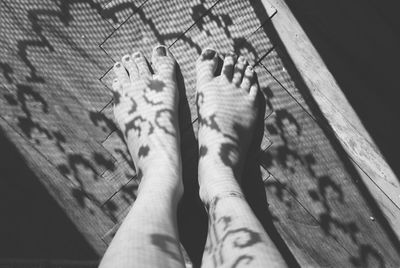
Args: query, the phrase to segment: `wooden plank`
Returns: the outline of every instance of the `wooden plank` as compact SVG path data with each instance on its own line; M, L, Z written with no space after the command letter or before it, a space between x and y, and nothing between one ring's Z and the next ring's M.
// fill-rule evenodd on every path
M400 112L397 100L398 82L398 74L397 67L400 60L399 39L400 24L399 17L394 15L395 9L395 1L380 2L375 0L369 1L355 1L349 2L340 0L336 2L323 3L312 0L306 0L300 6L298 2L286 2L298 21L301 25L352 106L387 162L397 176L400 177L400 167L397 160L397 156L400 149L400 128L392 128L392 122L397 122L397 116ZM339 21L337 18L337 14L341 14Z
M124 55L136 51L140 51L151 61L151 51L156 44L161 44L170 45L184 33L189 28L196 22L197 16L199 17L206 12L208 8L212 6L217 0L207 0L201 5L204 9L196 9L196 5L197 1L192 0L183 2L179 1L171 1L149 0L139 9L104 42L101 46L110 56L115 61L119 60Z
M101 144L115 157L116 161L115 169L106 171L102 176L102 177L116 185L118 185L118 189L124 185L134 177L136 176L136 170L125 142L122 135L119 131L115 131Z
M104 7L112 1L113 0L96 0L95 2L99 3L99 5L100 3L102 7Z
M69 113L51 101L46 98L36 90L37 86L35 88L25 85L17 85L17 92L13 94L12 90L6 90L2 88L1 92L4 93L0 98L2 116L23 135L34 144L33 146L49 157L54 165L64 172L71 180L81 183L83 187L87 188L88 182L91 186L91 190L100 196L103 194L107 195L113 191L112 185L106 183L100 176L104 171L113 167L115 160L111 154L102 146L91 138L85 130L80 128L79 121ZM93 179L93 184L89 183L90 179Z
M275 28L286 49L288 54L292 60L314 99L318 104L321 110L343 147L356 164L356 167L364 183L380 207L398 238L400 238L399 220L400 218L400 187L399 181L380 153L364 126L340 89L334 78L328 70L319 55L287 6L282 0L262 0L263 5L272 5L280 11L273 23Z
M274 225L301 267L348 267L350 266L347 260L352 257L334 238L326 236L324 231L312 215L307 211L290 191L272 176L269 176L264 183L268 205L265 204L271 215Z
M4 85L8 91L3 97L7 100L4 105L0 107L5 115L9 114L15 120L20 120L20 118L34 117L37 121L40 121L51 128L56 132L60 132L58 128L64 128L68 125L64 121L72 122L69 126L73 132L77 133L79 141L90 132L90 138L99 141L103 141L115 128L111 120L108 119L107 115L97 112L95 108L88 107L81 102L78 96L70 91L67 86L75 86L69 82L66 83L57 81L57 78L53 79L53 74L45 74L41 77L49 78L49 82L42 83L26 82L24 75L30 71L24 69L20 69L19 66L23 66L18 56L11 50L7 48L3 50L0 45L0 50L4 52L4 61L3 65L8 67L11 73L7 73L7 78L0 74L1 81L5 81ZM24 131L28 136L31 128L26 128ZM64 90L53 90L56 88L67 88ZM54 124L50 124L51 120L55 120ZM57 62L56 70L60 67ZM43 113L43 109L47 110L47 113ZM96 81L89 84L94 85ZM99 82L98 86L103 87ZM45 63L50 63L47 59ZM82 147L87 147L84 143ZM75 91L78 95L80 92ZM63 136L59 135L60 139ZM103 149L99 148L100 152ZM112 97L110 95L107 99ZM36 73L42 73L41 71Z
M57 202L62 207L68 212L67 215L76 225L79 230L93 247L100 256L104 253L106 246L99 237L114 224L105 211L96 203L79 191L76 185L58 171L41 152L31 146L30 142L23 136L18 133L9 123L0 116L0 127L5 131L6 135L16 146L27 161L28 166L37 174L42 183Z
M87 2L66 2L62 7L51 1L42 1L34 4L23 4L19 2L11 1L4 1L5 15L9 18L6 20L13 20L14 24L7 24L7 27L2 27L1 31L8 35L13 39L19 39L25 41L25 43L20 44L20 49L16 46L12 48L18 49L21 56L25 53L29 57L35 55L30 55L29 50L42 49L49 54L53 52L61 50L65 45L73 48L72 52L80 54L86 61L79 60L83 66L90 65L93 74L88 73L88 75L97 75L104 72L110 64L110 59L104 56L103 52L98 49L98 45L111 33L113 29L107 22L103 20L99 14L101 7L99 4ZM52 35L59 38L58 42L51 42ZM32 64L35 65L35 63L40 64L40 59L32 59ZM65 57L71 53L71 49L66 51ZM66 58L73 61L75 57ZM26 48L25 51L21 48Z
M117 184L108 181L101 176L105 171L113 168L114 158L98 141L109 135L110 127L97 112L111 100L111 96L97 79L108 68L110 59L98 48L96 42L104 38L107 30L111 28L98 14L95 3L83 3L68 2L60 9L57 3L50 1L35 4L7 1L1 1L1 8L8 11L1 15L1 36L8 37L0 46L3 57L1 61L1 80L2 86L0 92L1 127L27 161L34 172L82 233L100 256L104 253L106 246L100 237L116 222L114 214L117 208L103 205L117 189Z
M29 114L22 112L19 101L14 107L2 98L3 94L0 97L1 111L2 118L8 122L19 134L24 136L26 140L32 143L32 147L39 151L48 158L52 165L80 189L97 202L102 203L117 190L116 185L110 183L100 175L109 169L114 169L114 157L99 144L86 136L81 136L75 132L76 125L76 121L70 122L62 117L57 117L57 113L54 113L53 107L49 107L49 111L45 113L40 109L35 110L29 108ZM36 107L28 103L27 108ZM5 92L3 86L0 90L1 93Z
M79 119L84 127L94 134L105 135L110 133L101 134L98 130L92 128L93 124L89 120L96 120L95 112L111 100L111 95L107 93L100 83L96 83L98 73L102 73L104 67L109 65L95 44L91 42L94 38L105 38L101 31L107 31L107 26L96 12L95 7L86 8L84 14L76 14L76 6L71 3L65 10L60 11L49 3L44 3L35 6L23 5L11 1L1 3L8 12L2 16L2 24L11 26L9 27L2 27L2 31L9 36L7 43L8 48L2 60L10 69L9 87L11 91L17 92L16 84L26 79L28 84L34 88L43 98L49 102L53 101L58 104L65 103L76 106L69 109L73 116ZM64 12L71 12L75 19L65 27L61 19ZM33 67L35 71L35 76L42 78L36 81L29 78ZM83 42L80 35L84 33L88 39ZM65 91L54 89L63 87ZM83 113L87 108L89 113ZM9 32L12 25L12 34ZM46 68L46 72L40 71ZM31 51L40 52L36 54Z
M397 244L391 238L392 233L384 228L389 227L381 222L381 217L369 200L370 196L364 192L362 186L355 183L359 177L344 153L340 151L334 141L335 137L326 132L315 119L315 114L308 112L314 110L310 103L305 101L304 93L294 86L299 84L295 83L280 60L277 51L273 51L260 62L263 66L275 68L274 73L285 79L281 82L274 79L271 75L265 78L263 73L259 74L260 84L265 94L269 96L268 100L273 109L274 113L266 119L265 127L272 144L264 154L262 163L267 170L296 197L301 204L319 223L324 231L326 237L331 237L338 241L353 257L348 258L349 266L354 261L366 264L375 261L385 263L390 266L400 263L400 259L396 250ZM363 256L366 247L373 258ZM369 217L373 217L377 221L372 221ZM282 86L287 85L288 90Z
M71 268L75 267L88 268L93 268L98 267L99 261L87 261L81 260L77 261L67 260L48 260L34 259L30 260L30 259L25 260L21 259L0 259L0 267L15 268L22 268L26 267L35 268L40 268L44 267L53 268Z
M147 0L133 0L135 1L127 0L111 0L104 6L101 12L101 16L108 22L112 25L114 29L118 29L122 24L128 20L130 16L138 10Z
M102 205L119 189L119 185L102 177L105 172L113 171L115 159L98 141L103 141L111 131L110 122L96 112L101 109L111 100L111 96L97 79L109 64L109 58L97 47L96 40L104 38L104 34L110 27L98 14L96 8L88 3L67 3L62 11L54 1L43 2L36 5L19 3L8 1L7 13L1 16L1 24L8 27L1 27L1 33L8 37L0 48L4 55L1 61L2 66L8 66L7 72L2 72L6 89L2 88L0 99L1 115L15 132L9 135L23 135L26 144L31 144L27 150L37 150L50 163L57 173L61 173L70 185L69 189L61 187L56 191L67 191L82 210L92 212L91 208L84 208L88 202L96 206L111 223L115 220L114 212L118 208ZM53 195L68 215L76 212L55 194ZM101 228L93 231L101 233L96 237L89 237L95 244L104 232ZM63 21L63 15L68 12L72 16L69 22ZM31 153L24 154L28 161L40 161L32 158ZM78 229L86 228L83 221L77 221ZM41 173L38 162L33 172ZM1 2L3 8L6 2Z
M81 14L76 14L76 6L72 5L64 11L75 15L74 20L66 28L59 17L63 14L49 4L44 3L38 6L20 5L14 2L7 5L3 2L4 9L9 11L1 19L3 25L12 25L12 34L9 27L2 27L0 31L9 37L2 45L3 55L2 64L8 67L9 71L7 83L11 91L17 92L17 84L27 84L35 89L48 103L65 104L70 105L69 111L73 117L78 118L82 122L82 126L90 131L99 141L110 133L105 129L93 128L95 123L90 121L97 120L96 112L104 107L111 99L111 94L96 80L109 64L107 59L92 40L102 38L101 30L107 31L107 26L93 8L87 8L88 11ZM81 39L81 34L85 34L87 40ZM96 30L89 31L87 25ZM80 27L78 23L82 23L86 27ZM79 15L87 19L84 21ZM60 88L64 90L54 90Z

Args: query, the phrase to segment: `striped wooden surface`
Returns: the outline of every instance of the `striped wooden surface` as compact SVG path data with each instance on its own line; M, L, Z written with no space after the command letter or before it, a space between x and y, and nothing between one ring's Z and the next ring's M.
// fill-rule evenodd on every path
M277 234L275 239L290 261L305 267L315 266L370 267L400 266L399 242L360 178L354 165L335 137L305 84L300 79L284 48L280 45L272 22L280 16L279 9L270 8L267 13L260 1L220 0L205 0L177 1L145 0L125 1L121 0L21 1L4 0L0 5L0 35L3 39L0 43L0 126L19 149L48 190L100 255L104 252L112 237L135 199L138 183L135 170L121 135L116 129L112 116L112 97L107 88L112 77L110 69L114 61L130 51L140 50L149 57L152 46L160 43L168 45L179 63L188 100L181 103L181 118L184 167L185 195L179 213L182 241L193 261L198 263L205 238L206 222L204 213L196 196L197 149L196 140L197 117L194 101L195 88L194 62L203 47L212 46L222 53L233 50L245 56L256 68L261 88L266 98L266 107L260 154L250 160L248 175L255 174L263 185L263 197L251 198L257 208L257 213L271 233Z

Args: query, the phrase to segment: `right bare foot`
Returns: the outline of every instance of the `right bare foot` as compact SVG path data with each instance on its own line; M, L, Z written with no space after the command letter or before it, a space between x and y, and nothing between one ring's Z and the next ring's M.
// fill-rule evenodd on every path
M235 54L228 54L225 58L220 76L213 75L217 67L218 57L216 51L209 49L205 49L200 56L196 63L197 81L197 102L199 126L198 138L199 142L199 174L200 196L204 203L208 204L219 195L232 192L241 194L240 183L240 178L248 148L254 132L254 127L258 113L258 108L256 98L258 91L258 84L253 70L244 58L240 56L237 62Z

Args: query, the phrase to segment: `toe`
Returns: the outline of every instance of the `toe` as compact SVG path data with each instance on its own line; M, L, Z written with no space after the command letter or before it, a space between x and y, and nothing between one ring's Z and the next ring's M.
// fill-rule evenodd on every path
M129 82L129 78L127 70L125 68L121 62L116 62L114 65L113 69L117 79L121 85L125 85L124 84Z
M259 89L259 84L256 82L252 84L249 91L249 95L254 98L257 96Z
M113 101L114 105L118 105L119 104L123 93L122 90L122 86L118 79L114 79L113 82L112 86L113 96Z
M243 89L248 92L249 92L250 88L254 82L254 71L252 67L251 66L247 66L247 67L244 74L243 80L240 86Z
M112 89L114 93L118 93L122 94L122 89L121 84L120 84L118 79L116 77L113 81L112 85Z
M232 81L235 85L239 87L241 85L244 73L246 68L248 64L246 59L242 56L240 56L237 61L234 68L234 72L233 76Z
M167 77L174 77L175 73L175 63L176 63L175 59L172 54L167 47L163 45L159 45L153 49L152 58L152 66L156 76Z
M218 58L217 53L214 49L208 48L207 48L202 51L202 53L197 60L196 65L197 84L202 84L208 82L213 78L214 78L214 74L218 64Z
M228 81L232 81L234 67L236 60L236 56L234 53L230 53L225 57L221 72L221 76L226 78Z
M135 62L133 60L131 55L126 55L122 57L122 63L124 67L125 67L129 74L130 80L133 81L137 79L138 79L139 75L138 74L138 69Z
M147 61L143 54L141 52L137 52L133 54L133 59L136 64L138 71L139 77L142 78L147 78L151 76L151 72Z

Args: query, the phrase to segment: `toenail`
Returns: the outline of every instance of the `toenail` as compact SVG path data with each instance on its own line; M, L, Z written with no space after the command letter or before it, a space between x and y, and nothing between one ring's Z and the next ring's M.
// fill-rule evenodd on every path
M121 63L119 62L118 61L115 65L116 68L120 68L121 67Z
M217 52L211 49L205 49L202 54L204 59L210 59L214 58L214 57L216 53Z
M166 48L164 46L160 46L156 48L156 55L159 56L166 56Z
M139 52L135 52L133 55L134 58L140 58L141 57L141 53Z
M249 72L253 72L253 67L252 66L248 66L247 69Z
M129 55L125 55L123 58L124 61L129 61L130 59Z
M242 63L245 63L246 61L246 60L243 56L239 56L238 61Z

